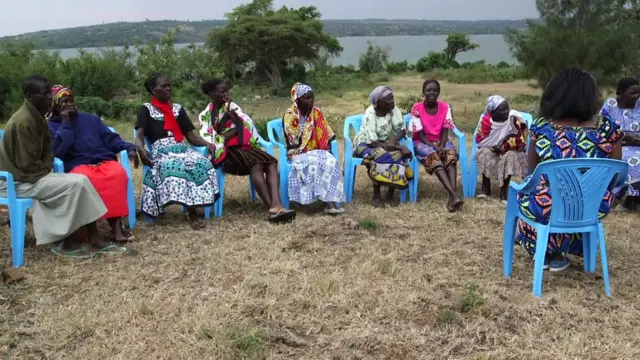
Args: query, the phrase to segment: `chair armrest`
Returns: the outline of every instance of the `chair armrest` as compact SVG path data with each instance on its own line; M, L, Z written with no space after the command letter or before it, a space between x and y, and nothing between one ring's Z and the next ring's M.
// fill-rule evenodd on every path
M345 155L344 157L346 162L346 159L351 159L353 156L353 150L354 152L352 140L347 136L346 138L345 136L345 146L344 151Z
M4 171L0 171L0 179L4 178L6 182L7 192L7 199L15 199L17 198L15 190L15 186L13 177L11 173Z
M132 171L128 153L126 150L123 150L119 153L120 157L120 161L121 165L124 169L127 175L130 180L133 180Z
M63 161L58 158L54 158L53 167L53 172L56 173L64 173L64 165Z
M333 155L339 162L339 153L337 140L335 137L334 139L330 141L330 151Z
M208 151L206 147L200 146L192 146L193 150L199 153L205 157L206 159L208 156Z
M272 143L263 139L259 134L258 136L258 143L260 147L264 149L264 151L268 153L269 155L274 156L274 148Z

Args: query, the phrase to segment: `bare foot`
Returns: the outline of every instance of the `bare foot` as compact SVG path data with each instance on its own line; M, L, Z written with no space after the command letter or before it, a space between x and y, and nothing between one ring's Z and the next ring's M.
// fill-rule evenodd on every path
M376 208L382 208L384 205L379 195L378 196L374 195L372 198L371 203L372 206Z

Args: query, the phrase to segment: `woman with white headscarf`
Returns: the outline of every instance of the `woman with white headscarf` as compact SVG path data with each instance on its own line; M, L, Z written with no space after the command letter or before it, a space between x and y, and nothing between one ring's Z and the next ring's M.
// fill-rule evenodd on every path
M512 176L525 177L527 170L526 143L526 123L520 113L515 110L510 110L507 100L500 95L494 95L487 98L486 108L479 121L475 139L479 149L476 158L478 172L482 173L482 189L479 198L487 198L491 192L491 180L501 182L500 200L506 200L509 182Z
M339 207L338 203L345 201L344 188L344 179L338 159L329 151L331 142L335 139L334 133L320 109L314 105L314 93L311 87L297 82L291 89L291 98L292 104L283 117L283 125L287 148L287 155L291 162L291 169L288 181L289 200L305 206L316 201L322 201L325 205L325 213L331 215L338 215L344 213L344 208Z
M414 177L409 165L412 155L408 148L399 145L400 140L406 136L406 129L401 112L395 105L392 89L388 86L378 86L370 95L369 100L371 104L366 111L362 121L362 125L354 140L356 147L353 155L364 159L364 164L368 169L368 174L374 185L372 203L373 207L382 207L384 204L381 198L381 186L388 187L386 202L392 206L396 206L400 203L394 196L394 189L408 189L409 181Z

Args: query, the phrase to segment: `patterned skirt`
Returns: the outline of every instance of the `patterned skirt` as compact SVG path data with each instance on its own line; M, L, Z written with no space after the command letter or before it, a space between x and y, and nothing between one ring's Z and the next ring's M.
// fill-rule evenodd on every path
M356 148L354 152L354 156L364 159L363 164L367 167L369 177L374 183L378 185L401 189L407 189L410 181L413 177L413 172L409 164L409 159L404 158L400 151L392 151L390 152L383 148L371 148L365 143L361 143Z
M310 204L317 200L324 202L345 202L344 187L344 179L341 168L337 159L329 152L325 150L314 150L295 156L291 162L291 170L288 180L288 186L289 200L304 205Z
M548 224L550 218L552 202L552 195L545 177L532 193L518 195L518 204L523 214L528 218L542 224ZM582 256L583 249L582 240L582 234L571 234L558 233L554 234L550 234L547 249L547 253L551 254L560 253L564 254L569 253L578 256ZM516 243L523 245L525 249L533 259L536 249L536 239L537 235L535 229L523 221L519 219L517 228ZM609 213L615 200L612 192L606 191L599 208L599 217L603 218Z
M250 175L252 168L257 164L266 164L277 163L277 160L272 156L261 150L252 148L248 149L243 149L238 146L228 147L226 158L222 163L222 171L227 174L239 176L245 176Z
M640 147L630 146L622 146L622 160L627 162L629 165L629 169L627 183L625 186L615 189L614 192L619 198L625 195L624 190L626 186L626 194L633 197L640 197Z
M172 137L157 140L152 146L152 159L154 166L146 174L143 181L142 200L142 211L149 216L156 217L164 212L164 207L173 204L177 204L189 207L201 207L213 205L219 196L216 173L210 161L184 143L179 143Z
M503 182L507 177L514 176L521 178L525 177L527 172L527 157L525 152L512 150L502 154L497 154L487 147L479 149L476 156L476 160L478 168L478 172L495 181Z
M418 140L414 140L414 147L416 158L422 162L426 170L429 174L433 174L437 169L448 169L450 166L455 165L458 159L458 155L452 142L448 141L444 148L444 156L439 156L435 148Z

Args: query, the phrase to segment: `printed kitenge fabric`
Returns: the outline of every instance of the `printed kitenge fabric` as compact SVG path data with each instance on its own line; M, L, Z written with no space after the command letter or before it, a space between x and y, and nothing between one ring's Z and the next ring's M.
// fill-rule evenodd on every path
M535 121L530 130L531 141L535 142L536 150L542 162L559 159L576 158L609 158L615 143L621 140L623 135L620 125L612 119L604 117L599 119L596 127L556 127L543 117ZM539 185L530 193L524 193L518 194L518 204L522 213L529 218L539 223L548 224L552 205L552 195L550 191L548 178L544 175ZM547 253L569 253L580 256L582 255L582 234L569 234L557 233L549 236ZM523 245L532 258L535 254L536 236L536 230L523 221L519 221L516 242ZM609 189L605 194L600 205L599 213L600 217L606 216L610 211L615 198Z
M455 129L452 117L452 112L450 106L444 102L438 101L438 109L436 114L432 115L427 112L423 102L414 104L411 111L411 119L408 127L413 134L414 149L416 158L424 165L425 169L429 174L433 174L437 169L447 169L457 163L458 155L453 144L449 139L444 145L444 153L441 157L434 146L422 142L420 135L421 132L432 143L439 143L443 129Z
M640 136L640 100L633 109L624 109L619 107L616 98L610 98L605 102L601 111L601 116L608 116L620 123L622 130L625 134ZM622 146L622 160L629 164L627 195L635 197L640 197L640 147L636 146ZM622 187L613 191L618 197L624 195Z
M291 99L292 105L285 113L283 119L283 124L284 134L287 144L287 154L289 158L313 150L328 150L330 142L335 136L333 131L324 117L322 111L315 106L302 124L301 122L302 114L301 114L296 101L301 97L312 91L310 86L298 83L291 88Z
M360 143L354 152L354 156L364 159L363 164L367 167L369 177L374 183L378 185L401 189L408 189L409 182L413 177L413 173L409 163L409 159L403 157L401 151L389 151L380 147L371 147L365 143Z
M344 187L344 179L338 159L335 158L333 154L325 150L313 150L294 156L291 162L291 169L288 180L288 186L289 200L304 205L310 204L317 200L324 202L345 202Z
M276 159L262 150L258 144L259 135L252 119L242 111L238 105L233 102L229 104L229 109L234 112L243 122L243 143L241 144L237 135L225 144L223 135L235 128L234 122L224 116L224 109L220 109L216 110L213 104L209 104L205 110L199 116L199 120L201 127L200 132L200 136L207 141L215 145L216 148L215 157L211 160L215 167L222 167L223 173L240 176L245 176L250 174L253 167L257 164L264 164L277 163Z

